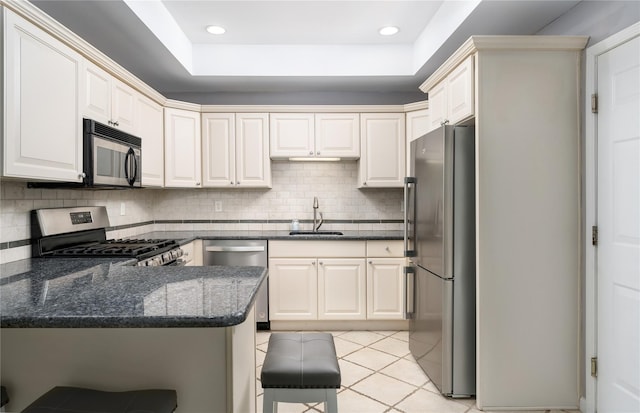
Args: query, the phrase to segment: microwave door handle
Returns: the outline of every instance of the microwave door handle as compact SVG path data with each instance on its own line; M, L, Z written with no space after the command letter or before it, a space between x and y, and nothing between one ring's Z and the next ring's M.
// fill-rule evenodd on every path
M135 154L132 148L129 148L125 157L125 168L124 173L125 171L125 177L129 185L132 186L135 181L135 170L132 171L131 164L131 157L133 157L135 162Z
M135 155L135 151L131 157L133 161L133 176L129 184L133 186L135 182L138 177L138 170L139 172L138 165L138 161L136 156Z

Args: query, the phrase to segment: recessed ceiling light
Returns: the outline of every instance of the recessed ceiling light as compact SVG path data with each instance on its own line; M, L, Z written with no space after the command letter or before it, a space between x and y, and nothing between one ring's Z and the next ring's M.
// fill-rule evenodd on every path
M379 32L380 35L388 36L393 35L399 32L399 30L397 27L393 26L387 26L380 29Z
M226 31L223 27L211 25L212 26L207 26L206 30L210 33L216 35L224 34Z

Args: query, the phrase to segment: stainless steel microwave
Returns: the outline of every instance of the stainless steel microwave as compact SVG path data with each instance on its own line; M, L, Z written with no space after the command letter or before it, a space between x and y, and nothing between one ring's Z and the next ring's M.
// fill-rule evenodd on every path
M90 119L83 119L84 172L83 177L85 187L141 187L141 170L142 163L141 156L141 139L137 137Z

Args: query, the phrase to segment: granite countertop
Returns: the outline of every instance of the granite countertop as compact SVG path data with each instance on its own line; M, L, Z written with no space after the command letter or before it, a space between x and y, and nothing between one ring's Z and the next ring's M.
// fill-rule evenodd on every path
M245 320L254 301L258 288L267 276L267 269L263 267L229 267L215 266L193 267L140 267L129 265L136 261L128 260L69 258L33 258L0 265L0 327L27 327L36 328L47 327L70 328L121 327L224 327L240 324Z
M184 244L192 241L196 239L227 240L325 240L338 241L342 240L349 241L359 240L363 241L368 240L402 240L404 235L403 231L382 231L378 230L364 231L341 231L344 235L333 235L323 234L321 230L319 235L290 235L288 231L221 231L193 230L191 231L156 231L138 235L137 238L156 239L174 239L179 241Z

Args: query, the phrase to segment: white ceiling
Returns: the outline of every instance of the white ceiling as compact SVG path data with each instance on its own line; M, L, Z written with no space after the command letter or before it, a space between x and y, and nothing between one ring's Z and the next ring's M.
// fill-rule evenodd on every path
M418 93L417 87L458 47L471 35L490 34L534 34L577 4L578 0L517 0L513 1L475 0L366 1L302 0L277 1L263 0L207 1L163 0L32 0L35 4L160 92L168 95L179 93L200 94L262 92L395 92ZM381 37L377 31L386 24L400 27L397 36ZM228 31L222 36L209 35L204 29L211 24L223 26Z

